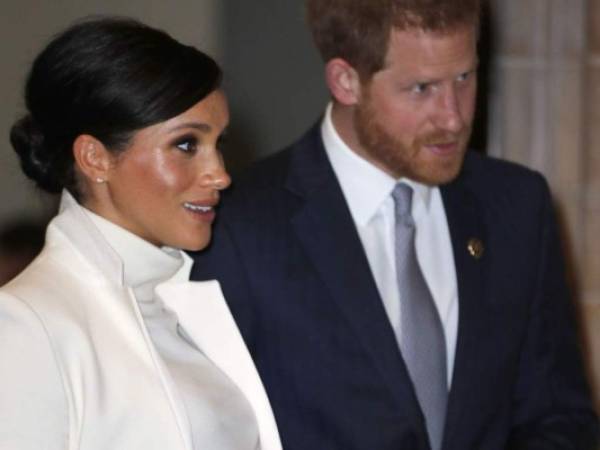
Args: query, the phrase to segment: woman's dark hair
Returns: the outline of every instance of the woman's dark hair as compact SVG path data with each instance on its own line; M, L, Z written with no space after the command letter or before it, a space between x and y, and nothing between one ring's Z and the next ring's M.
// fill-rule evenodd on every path
M12 126L10 137L11 142L19 157L23 171L43 189L50 192L59 192L65 187L77 198L81 197L75 170L72 146L76 137L82 134L89 134L100 140L110 151L118 152L124 149L135 131L171 118L184 112L220 86L221 70L212 58L192 47L181 44L164 32L127 18L104 17L85 20L77 23L55 37L35 59L25 87L25 98L28 114Z

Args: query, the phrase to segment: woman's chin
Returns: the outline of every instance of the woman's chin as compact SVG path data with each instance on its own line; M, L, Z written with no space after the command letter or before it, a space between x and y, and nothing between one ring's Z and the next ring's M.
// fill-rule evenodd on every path
M178 246L181 250L193 252L200 251L204 249L209 245L211 240L211 236L210 235L203 239L190 240Z

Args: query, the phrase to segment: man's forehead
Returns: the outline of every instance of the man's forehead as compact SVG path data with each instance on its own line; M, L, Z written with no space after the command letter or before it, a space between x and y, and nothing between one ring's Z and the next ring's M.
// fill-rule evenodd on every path
M428 67L434 71L438 67L446 67L451 71L456 70L460 71L469 70L477 65L477 50L475 28L462 27L447 31L432 31L415 28L404 30L393 30L391 33L384 65L382 71L399 66L406 68L422 69L426 71Z
M463 47L466 49L476 48L476 31L474 27L463 26L445 30L430 30L414 27L406 29L392 29L390 32L386 57L392 57L396 50L405 51L411 49L416 52L423 53L443 54L457 49Z
M427 28L415 25L413 26L400 27L396 26L390 28L389 39L390 44L394 40L406 39L406 37L412 37L418 39L442 39L457 36L463 36L471 38L478 36L478 25L467 23L469 24L460 24L449 27L437 28Z

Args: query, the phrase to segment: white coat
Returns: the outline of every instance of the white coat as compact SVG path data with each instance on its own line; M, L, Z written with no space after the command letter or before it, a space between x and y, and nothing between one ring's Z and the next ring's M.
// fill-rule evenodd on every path
M88 216L69 194L64 194L60 214L49 224L44 250L25 271L0 290L0 450L191 450L191 433L185 410L166 368L150 340L132 291L124 285L122 263L116 254L100 236ZM191 339L237 386L246 397L254 412L258 424L261 450L280 450L281 446L272 410L257 372L223 297L217 281L158 285L156 292L176 315Z

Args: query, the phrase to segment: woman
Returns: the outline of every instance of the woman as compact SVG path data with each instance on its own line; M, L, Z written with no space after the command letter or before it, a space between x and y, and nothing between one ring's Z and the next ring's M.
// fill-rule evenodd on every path
M10 137L25 173L47 192L62 192L61 210L48 226L45 247L31 265L0 291L0 448L17 450L198 449L268 450L281 448L271 408L250 357L226 305L217 282L188 283L191 261L181 250L200 250L208 244L220 191L230 184L217 147L228 121L227 101L219 87L221 73L214 60L193 48L182 45L163 32L126 19L104 18L80 22L56 37L35 60L26 85L27 115L13 126Z

